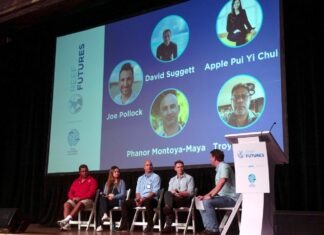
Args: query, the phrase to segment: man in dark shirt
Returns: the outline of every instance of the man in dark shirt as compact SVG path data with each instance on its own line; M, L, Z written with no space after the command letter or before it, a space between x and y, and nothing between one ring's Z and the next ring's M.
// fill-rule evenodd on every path
M163 43L161 43L157 49L157 58L161 60L166 61L174 60L177 56L177 44L173 43L171 40L171 30L169 29L167 29L163 31Z

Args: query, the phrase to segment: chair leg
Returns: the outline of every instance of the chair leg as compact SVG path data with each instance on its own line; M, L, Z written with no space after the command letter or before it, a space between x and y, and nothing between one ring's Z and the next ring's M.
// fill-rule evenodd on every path
M81 228L81 211L79 211L78 214L78 230L82 229Z
M231 213L230 216L229 216L227 221L226 224L221 232L221 235L226 235L227 232L235 216L235 214L233 213Z
M145 212L143 209L142 214L142 220L143 226L142 227L143 231L144 231L147 225L143 225L146 223L145 218Z
M188 214L186 221L185 227L183 233L185 235L187 231L189 224L189 223L191 219L191 211L189 211Z
M175 224L176 232L180 231L179 230L178 225L179 222L178 217L178 212L175 212Z
M192 216L192 222L193 234L197 233L196 232L195 218L195 212L193 209Z
M237 213L237 218L238 222L237 220L238 224L238 228L240 232L241 222L241 215L239 210Z
M110 225L110 231L113 231L113 221L112 214L112 210L110 210L109 213L109 218L110 222L109 227Z
M93 214L93 212L91 212L89 218L87 222L86 231L88 231L88 229L90 226L92 220Z

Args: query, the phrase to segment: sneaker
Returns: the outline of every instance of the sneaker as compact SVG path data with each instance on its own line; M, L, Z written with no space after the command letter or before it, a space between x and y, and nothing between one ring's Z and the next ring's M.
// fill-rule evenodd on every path
M129 232L128 226L127 225L123 225L123 223L120 227L116 228L116 230L114 231L121 232Z
M68 221L67 221L63 219L64 220L61 220L57 221L58 226L61 228L63 228L67 223L68 225Z
M96 231L98 232L102 232L103 231L103 227L101 225L97 227Z
M64 231L70 231L71 230L71 226L68 222L65 226L61 227L61 230Z
M109 221L110 219L108 215L106 214L108 213L104 213L104 214L101 220L104 221Z

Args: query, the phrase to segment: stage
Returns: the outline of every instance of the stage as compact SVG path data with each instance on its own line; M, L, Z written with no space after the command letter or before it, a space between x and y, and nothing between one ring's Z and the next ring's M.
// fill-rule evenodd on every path
M285 211L276 211L274 215L273 227L274 229L274 235L324 235L324 212L318 212ZM107 228L102 232L95 232L91 227L88 232L83 228L79 232L76 226L73 226L71 231L60 231L59 227L55 226L48 226L37 224L30 224L24 232L18 234L24 234L29 235L33 234L38 235L36 234L48 235L52 234L73 235L89 235L112 234L116 235L121 234L130 234L130 233L112 232ZM228 231L227 235L239 235L237 226L232 225ZM145 235L140 229L136 231L131 233L135 235ZM5 229L0 228L0 234L15 234L6 232ZM162 234L156 230L151 235L158 235ZM200 235L201 229L195 233ZM188 231L187 234L192 234L192 231ZM177 234L183 234L182 232Z
M131 233L121 232L111 232L108 228L106 229L102 232L96 232L91 228L87 231L85 231L84 227L82 230L78 231L77 227L73 226L71 231L61 231L59 227L51 227L38 224L30 224L24 233L18 233L22 235L24 234L29 235L35 234L35 235L39 234L46 235L60 234L63 235L88 235L113 234L117 234L115 235L122 234L129 234L140 235L144 234L143 232L139 230ZM162 234L158 231L156 230L152 233L146 233L148 234L155 235ZM229 231L228 235L237 235L240 233L236 232ZM13 233L8 233L5 231L0 231L1 234L15 234ZM188 230L187 234L192 234L192 232ZM180 234L184 234L181 232L177 233ZM174 232L173 234L178 234ZM195 234L199 234L199 231L198 233Z

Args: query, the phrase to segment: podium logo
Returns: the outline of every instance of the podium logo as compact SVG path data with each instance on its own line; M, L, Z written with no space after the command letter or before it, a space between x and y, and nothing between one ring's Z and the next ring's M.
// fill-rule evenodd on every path
M244 157L243 152L244 151L238 151L237 156L239 158L243 158Z
M248 179L250 183L254 183L256 181L256 177L255 174L251 173L253 174L249 174L248 177Z

